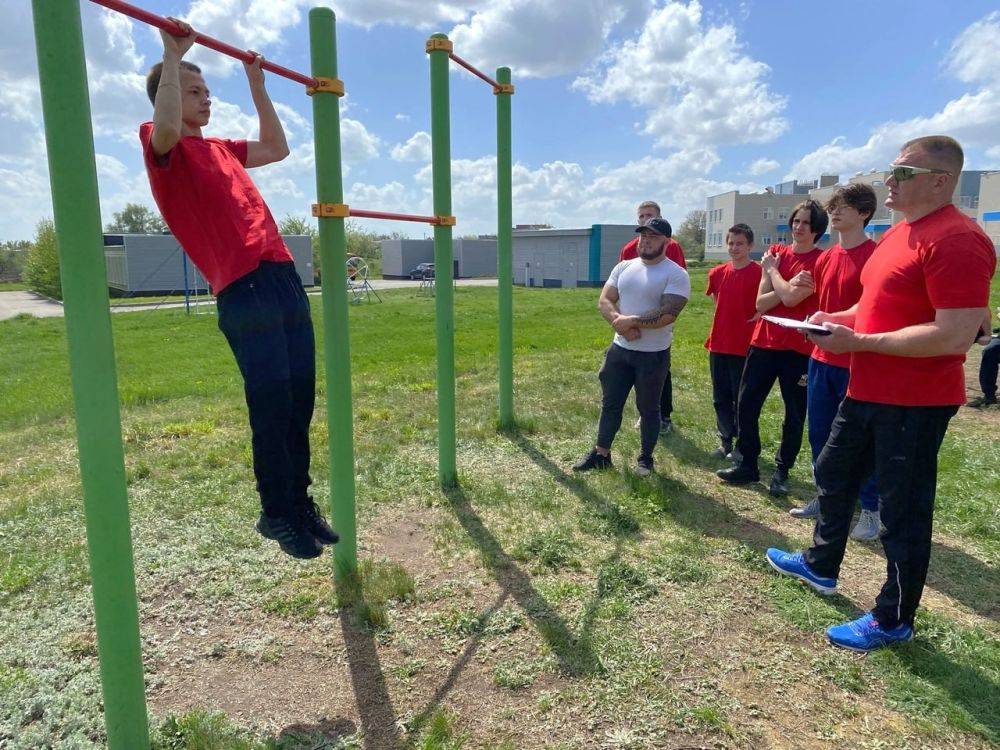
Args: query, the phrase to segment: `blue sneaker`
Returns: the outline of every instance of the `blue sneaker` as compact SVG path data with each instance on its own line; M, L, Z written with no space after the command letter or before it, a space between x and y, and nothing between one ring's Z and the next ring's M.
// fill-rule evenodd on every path
M907 624L901 624L890 630L883 629L871 613L867 613L861 617L853 621L827 628L827 636L833 645L859 652L869 652L897 642L905 642L911 640L913 636L913 627Z
M825 595L833 594L836 590L837 580L816 575L808 566L803 557L803 553L789 553L776 548L769 548L766 553L767 561L777 572L794 577L810 586L818 592Z

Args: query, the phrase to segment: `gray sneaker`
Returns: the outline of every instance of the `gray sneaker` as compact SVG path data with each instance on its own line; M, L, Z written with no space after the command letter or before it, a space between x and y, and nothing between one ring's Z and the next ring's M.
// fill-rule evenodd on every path
M743 457L739 449L734 447L725 457L728 460L734 463L738 464L742 462Z
M881 524L879 512L862 509L857 522L850 533L850 538L859 541L871 541L879 538Z
M820 513L820 505L818 497L814 497L808 504L800 508L792 508L788 513L793 517L803 519L809 519L818 517Z
M650 475L654 469L654 462L652 456L639 456L636 463L635 470L636 475L645 477Z

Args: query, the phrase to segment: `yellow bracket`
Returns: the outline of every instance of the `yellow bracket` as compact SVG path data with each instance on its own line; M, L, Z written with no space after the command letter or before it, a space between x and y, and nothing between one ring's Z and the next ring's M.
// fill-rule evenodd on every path
M342 80L328 77L315 77L317 86L310 86L306 88L306 93L310 96L318 92L323 93L331 93L342 98L345 94L344 84Z
M426 43L425 50L426 53L430 53L434 51L447 51L449 54L453 52L453 44L449 39L429 38Z
M493 92L495 95L504 94L514 94L514 84L499 84L499 86L493 86Z
M345 204L331 203L316 203L312 205L312 215L315 217L320 217L349 218L349 206Z
M437 221L437 225L442 226L456 226L456 216L436 216Z

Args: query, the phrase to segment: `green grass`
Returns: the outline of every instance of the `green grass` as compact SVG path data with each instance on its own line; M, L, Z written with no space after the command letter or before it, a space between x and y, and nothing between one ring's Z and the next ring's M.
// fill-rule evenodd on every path
M444 494L436 488L434 301L407 289L385 293L385 303L350 307L358 515L363 563L357 577L334 589L329 563L293 563L252 531L255 498L242 383L213 317L166 310L112 316L148 685L152 702L192 667L224 675L265 670L272 680L311 654L309 681L339 680L360 703L339 703L326 723L311 724L318 706L244 708L260 721L246 722L218 713L218 703L157 709L152 724L156 747L213 750L288 750L360 747L391 740L413 748L754 747L780 736L790 746L883 747L986 748L1000 743L1000 640L997 623L1000 555L1000 445L991 416L963 411L953 422L941 452L934 557L914 643L864 658L825 646L822 630L867 606L885 569L878 548L851 543L845 563L844 595L825 599L771 573L761 559L767 545L806 545L811 529L758 489L721 487L711 474L714 430L703 341L712 310L697 292L678 326L673 354L677 431L657 451L658 475L645 480L626 470L579 477L567 468L591 445L600 400L596 372L610 335L595 310L596 290L515 290L517 431L496 432L495 289L458 287L455 294L459 489ZM0 323L0 746L21 750L42 746L101 747L103 726L64 329L61 319L18 318ZM327 447L322 357L313 435L314 494L326 497ZM767 456L779 433L780 403L772 395L761 422ZM626 425L615 444L616 462L626 466L639 449L637 435ZM791 724L769 696L789 687L800 712ZM802 460L793 472L794 502L809 498L809 469ZM230 700L239 705L252 686L235 681ZM705 287L705 270L692 273L695 292ZM312 298L320 344L320 298ZM389 555L377 546L397 534Z
M28 289L26 284L19 282L0 282L0 292L20 291L24 291Z

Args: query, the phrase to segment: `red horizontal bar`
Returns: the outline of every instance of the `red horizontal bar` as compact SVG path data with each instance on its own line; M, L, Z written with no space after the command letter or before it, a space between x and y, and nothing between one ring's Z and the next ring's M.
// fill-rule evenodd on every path
M435 216L424 216L383 212L349 208L349 215L353 217L363 218L384 219L415 222L433 224L435 225L439 224L439 218Z
M499 88L501 84L480 71L465 60L454 53L450 53L449 56L455 62L495 88Z
M168 32L175 36L185 36L180 27L166 18L142 9L120 0L91 0L91 2ZM253 62L254 57L251 52L243 50L195 31L196 43L248 64ZM316 86L317 82L314 78L265 60L261 66L265 70L307 86Z

